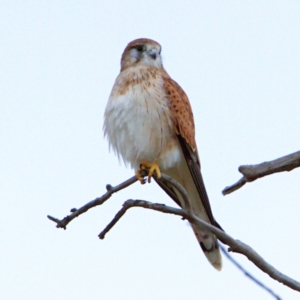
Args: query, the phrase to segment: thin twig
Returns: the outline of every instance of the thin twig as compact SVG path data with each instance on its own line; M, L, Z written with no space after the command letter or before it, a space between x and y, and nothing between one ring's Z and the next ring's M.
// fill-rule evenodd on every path
M108 231L116 224L129 208L136 207L142 207L148 209L159 211L165 213L177 215L182 217L192 223L207 230L216 235L216 237L226 244L230 247L228 251L239 253L244 255L251 261L260 269L274 279L295 290L300 292L300 283L293 279L283 274L276 269L271 265L264 260L260 255L249 246L238 240L234 239L223 231L205 222L199 218L192 214L182 209L173 208L162 204L154 203L142 200L127 200L123 205L122 209L120 210L114 218L107 226L99 235L99 238L103 239Z
M56 227L66 229L66 226L75 218L84 213L93 207L101 205L107 200L115 193L129 186L137 181L137 178L138 177L134 176L129 179L114 187L110 185L106 185L107 192L103 195L89 202L78 209L73 208L71 211L72 213L69 215L60 220L49 215L47 216L48 218L49 219L57 224ZM146 176L147 172L145 170L142 176Z
M232 185L225 188L222 192L223 196L229 194L235 191L240 188L248 182L252 182L259 178L279 172L287 171L291 171L295 168L300 167L300 151L296 152L277 159L270 161L255 165L243 165L239 167L239 171L243 176L239 181Z
M229 194L237 190L243 186L248 182L246 180L243 176L241 179L234 184L230 186L224 188L222 192L222 193L224 196Z

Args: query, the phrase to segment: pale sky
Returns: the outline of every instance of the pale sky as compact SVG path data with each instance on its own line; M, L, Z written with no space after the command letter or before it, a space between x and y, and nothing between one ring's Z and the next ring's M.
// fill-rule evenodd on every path
M188 224L177 217L137 208L130 210L103 241L96 237L128 198L141 199L177 206L154 182L143 186L137 183L115 195L102 206L91 210L70 223L66 231L57 228L45 215L63 218L74 207L79 207L104 193L106 184L116 185L134 175L109 150L102 131L104 109L115 79L119 72L121 54L129 41L142 37L154 39L161 44L164 65L169 74L183 87L189 97L194 111L197 141L204 179L215 217L229 235L248 244L282 272L299 281L300 277L299 251L300 170L273 175L256 181L225 197L220 193L224 187L234 183L241 177L237 170L239 165L262 163L299 150L300 118L300 1L48 1L0 1L0 45L1 195L1 268L0 288L1 299L11 300L70 299L140 300L193 299L273 299L267 293L249 280L225 258L222 272L218 272L207 262ZM300 294L271 279L243 256L234 253L235 258L250 272L284 299L300 299Z

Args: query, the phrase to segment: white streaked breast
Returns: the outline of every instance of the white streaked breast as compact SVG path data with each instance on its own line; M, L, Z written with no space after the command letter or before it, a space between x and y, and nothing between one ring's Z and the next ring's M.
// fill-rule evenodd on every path
M137 84L129 85L126 89L125 93L119 93L120 89L124 89L124 82L123 77L128 75L123 72L117 78L110 97L105 111L104 132L108 139L110 146L119 157L121 157L126 165L128 164L136 170L139 168L140 163L144 160L151 163L158 162L162 170L175 166L181 157L180 149L175 134L168 106L167 100L164 96L163 83L162 78L154 78L150 80L154 85L149 85L149 82L143 81Z

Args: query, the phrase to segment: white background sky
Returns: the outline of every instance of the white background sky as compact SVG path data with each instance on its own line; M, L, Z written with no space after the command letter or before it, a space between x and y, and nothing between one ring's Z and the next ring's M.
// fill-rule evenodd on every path
M142 199L174 205L155 183L143 186L136 184L114 196L101 207L93 209L71 223L66 231L56 229L54 224L46 218L47 213L59 218L64 217L72 207L78 207L104 193L106 184L115 185L134 175L131 169L126 169L109 150L102 131L104 109L119 68L120 57L127 43L136 38L145 37L157 40L163 47L162 53L166 70L184 89L189 96L195 115L197 141L201 159L203 174L215 217L228 233L250 245L279 270L296 279L300 279L299 251L300 170L270 176L247 185L231 195L222 197L221 190L239 179L238 166L270 160L299 150L300 120L300 1L186 1L0 1L0 14L1 190L1 232L1 299L273 299L269 295L246 278L225 257L223 270L219 273L211 267L203 255L189 226L179 218L137 208L130 210L102 242L96 237L128 198ZM298 299L300 295L275 281L257 269L245 258L236 253L236 258L252 273L270 287L284 299Z

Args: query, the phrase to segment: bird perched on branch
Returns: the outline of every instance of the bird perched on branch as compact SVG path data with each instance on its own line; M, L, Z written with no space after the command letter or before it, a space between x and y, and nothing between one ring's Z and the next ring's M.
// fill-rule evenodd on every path
M136 171L137 178L143 183L143 179L140 170L149 169L148 182L155 173L159 185L180 207L184 208L184 202L180 193L167 183L159 181L160 171L170 176L182 185L187 191L193 213L204 221L221 228L215 220L213 216L201 173L199 157L195 137L195 129L193 115L189 99L181 87L168 75L163 66L161 58L161 45L152 39L140 38L129 43L122 54L121 63L121 70L112 89L105 111L104 132L108 139L110 147L120 157ZM201 247L210 263L219 271L222 267L222 260L217 240L214 235L192 224L192 228Z

